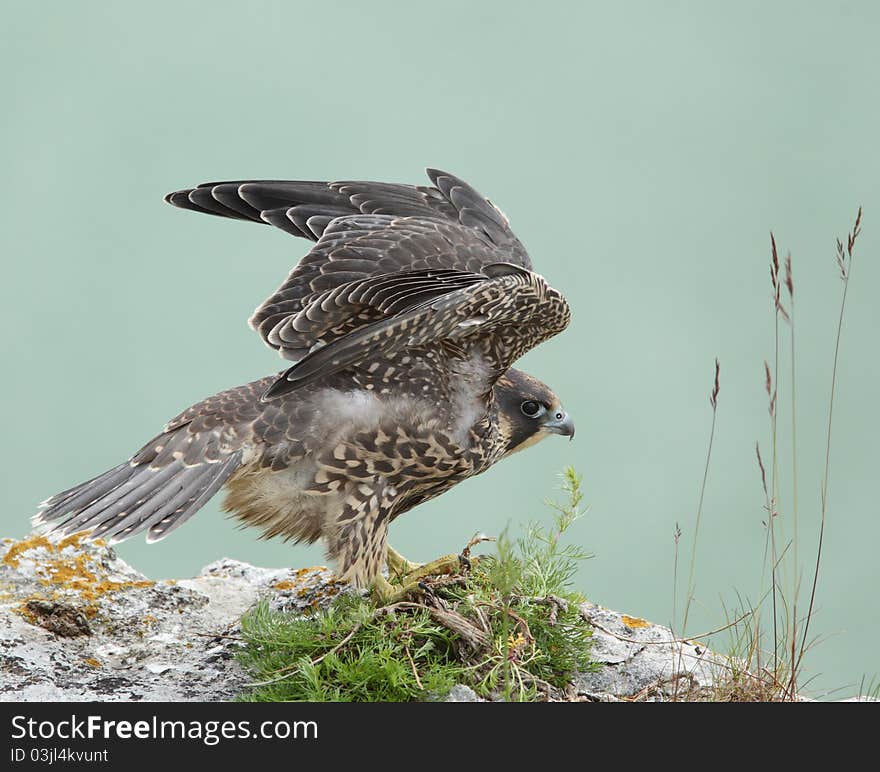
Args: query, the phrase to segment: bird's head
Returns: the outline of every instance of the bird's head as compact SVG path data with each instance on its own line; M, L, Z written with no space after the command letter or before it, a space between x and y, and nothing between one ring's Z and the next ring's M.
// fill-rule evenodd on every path
M494 394L498 411L498 419L502 436L507 439L506 455L525 449L552 434L557 434L573 438L575 433L574 423L561 404L559 399L549 387L522 371L511 369L496 382Z

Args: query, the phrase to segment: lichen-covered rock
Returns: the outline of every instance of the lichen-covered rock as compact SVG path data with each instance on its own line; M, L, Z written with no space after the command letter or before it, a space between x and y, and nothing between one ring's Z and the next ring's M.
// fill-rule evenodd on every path
M208 701L233 699L248 679L234 660L235 628L241 615L261 597L269 597L274 606L301 613L327 604L340 588L326 568L264 569L225 559L208 565L196 579L151 581L125 563L104 542L83 540L78 535L61 539L37 535L21 541L6 539L0 543L0 701L93 701Z
M225 558L210 564L194 579L151 581L124 562L104 542L84 540L78 535L60 539L36 535L21 541L7 539L0 541L0 701L216 701L234 699L249 680L235 660L240 615L264 597L274 609L303 614L325 606L344 588L327 568L265 569ZM578 674L567 694L570 699L600 701L629 700L705 699L731 663L696 642L677 641L669 629L585 602L579 612L593 628L592 658L597 664L597 671ZM447 701L481 701L467 686L455 686Z
M579 697L599 701L610 701L635 698L659 701L671 699L690 700L705 698L727 669L726 660L697 642L676 640L670 629L590 603L583 603L580 608L581 615L594 628L591 656L600 666L596 672L578 674L573 685Z

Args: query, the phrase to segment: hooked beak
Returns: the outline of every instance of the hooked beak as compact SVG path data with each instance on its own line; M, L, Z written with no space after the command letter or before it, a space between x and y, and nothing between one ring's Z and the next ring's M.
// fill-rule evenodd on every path
M544 423L544 430L574 439L575 431L575 426L573 420L563 409L560 408L555 411L548 413L548 419Z

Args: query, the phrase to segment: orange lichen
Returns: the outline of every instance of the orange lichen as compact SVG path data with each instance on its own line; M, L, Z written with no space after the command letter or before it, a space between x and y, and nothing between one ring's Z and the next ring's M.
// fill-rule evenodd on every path
M132 581L114 581L102 579L87 567L87 556L82 554L72 558L59 559L47 562L45 568L49 576L40 580L43 585L58 585L65 589L77 592L86 600L94 600L107 593L125 589L151 587L156 583L150 580Z
M622 615L621 619L624 625L632 629L636 629L650 627L652 624L643 619L631 617L626 615Z
M72 546L76 548L81 548L81 540L88 535L89 531L80 531L64 538L54 545L46 536L36 535L18 542L11 541L12 545L3 557L3 562L15 568L19 567L21 557L24 553L33 549L42 548L51 553L61 552L66 548ZM98 538L93 542L100 547L106 546L104 540Z
M43 565L49 576L41 580L43 584L54 584L63 585L71 589L78 589L82 586L94 584L98 581L98 577L86 567L86 555L80 554L73 558L65 558L48 561Z
M311 566L313 567L301 568L295 571L295 575L299 578L311 572L319 572L327 570L326 566Z
M125 589L144 588L151 587L156 583L150 580L140 580L142 581L124 582L105 581L97 583L92 589L94 596L102 595L107 593Z
M55 547L45 536L37 535L13 544L5 554L3 558L4 563L14 568L19 567L21 557L24 553L33 549L43 548L50 552L55 552Z
M104 579L106 572L100 565L93 565L86 554L80 554L72 557L60 557L46 561L37 568L44 575L39 581L44 585L77 592L86 600L94 600L107 593L124 589L149 587L154 585L154 581L112 581ZM52 554L57 554L69 547L80 548L82 540L88 532L78 532L54 544L44 536L35 536L12 544L3 557L3 562L15 568L19 567L22 556L30 550L41 548ZM103 544L102 540L96 540L97 545Z
M273 585L274 588L280 590L289 590L294 589L299 586L299 583L293 580L280 580Z
M58 552L69 546L73 546L77 548L81 548L81 540L89 534L89 531L80 531L64 538L57 543L56 548ZM99 538L92 541L98 546L102 547L106 545L106 542L102 539Z
M87 665L94 668L98 668L102 666L101 662L95 658L91 657L83 658L83 662Z

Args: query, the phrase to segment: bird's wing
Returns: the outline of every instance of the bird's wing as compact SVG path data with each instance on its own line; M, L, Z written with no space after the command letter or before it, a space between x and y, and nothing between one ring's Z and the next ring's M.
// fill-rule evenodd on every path
M384 318L348 330L308 354L278 379L266 393L265 398L270 399L352 366L378 360L390 354L409 349L447 345L478 354L488 369L487 386L491 385L525 352L565 329L570 321L570 310L565 298L539 275L511 264L496 264L484 267L482 274L457 273L454 277L443 275L443 281L459 281L460 286L441 292L426 300L420 297L430 279L408 295L397 296L390 294ZM377 288L375 294L388 291L381 283L380 278L365 283Z
M298 361L315 348L397 312L407 306L388 302L397 293L409 299L420 289L425 300L483 278L482 272L487 266L507 261L508 254L478 237L468 228L444 221L371 215L339 219L333 223L313 250L294 270L286 282L253 315L251 323L267 343L289 360Z
M311 252L299 262L279 289L256 310L249 322L265 341L287 358L298 362L313 346L328 343L327 339L297 333L293 320L308 314L320 315L326 312L328 293L358 281L385 274L401 274L411 271L456 271L476 274L486 265L505 262L531 270L528 253L510 229L506 218L496 207L465 182L448 173L427 170L433 185L421 187L370 182L331 182L262 181L211 183L170 194L165 199L177 206L213 214L275 225L287 232L317 241ZM332 295L341 330L348 331L383 318L372 308L344 306L346 289Z
M165 200L175 206L214 215L272 225L294 235L318 241L333 220L354 215L385 215L443 220L459 224L479 232L494 244L518 255L513 261L528 267L528 256L510 229L506 218L498 208L469 185L452 174L434 169L426 169L433 186L417 186L366 181L346 181L328 182L260 180L203 183L195 188L185 189L168 194Z

